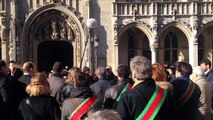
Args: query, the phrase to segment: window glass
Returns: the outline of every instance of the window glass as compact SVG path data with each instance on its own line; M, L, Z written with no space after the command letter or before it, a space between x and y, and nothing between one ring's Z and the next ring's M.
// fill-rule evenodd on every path
M204 40L203 35L200 35L198 39L198 62L200 62L204 57Z
M169 32L165 38L164 45L164 62L167 63L173 63L177 61L178 59L178 39L176 35L177 34L175 34L172 32L170 32L170 34Z

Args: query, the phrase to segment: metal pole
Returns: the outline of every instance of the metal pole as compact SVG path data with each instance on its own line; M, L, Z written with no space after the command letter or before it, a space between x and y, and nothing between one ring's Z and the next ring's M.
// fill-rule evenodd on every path
M87 40L84 47L83 54L81 58L80 64L80 68L82 68L82 65L85 54L88 42L88 40Z
M92 65L92 56L91 43L91 39L92 35L91 37L92 28L89 28L89 42L88 40L89 44L89 67L91 71L92 72L93 72Z

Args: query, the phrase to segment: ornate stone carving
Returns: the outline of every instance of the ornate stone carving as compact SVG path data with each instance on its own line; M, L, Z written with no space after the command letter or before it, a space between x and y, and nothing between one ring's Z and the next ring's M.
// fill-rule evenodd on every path
M5 41L6 39L6 31L5 27L2 27L1 36L2 41Z
M117 37L118 29L118 28L117 19L114 23L113 27L114 25L113 30L114 28L114 43L117 43L118 41L118 37L117 39L118 35Z
M45 22L41 22L39 26L37 27L33 25L32 26L36 28L34 36L36 40L69 40L73 41L75 40L75 36L74 29L76 29L75 32L79 29L75 24L76 23L68 24L68 21L62 19L57 17L54 17L54 19L52 18L46 19ZM42 19L42 18L43 17L39 18Z
M74 54L75 56L76 54L76 58L75 58L77 62L80 61L81 49L81 36L80 29L77 22L70 16L57 10L50 10L41 14L37 17L36 18L31 25L30 25L28 34L26 39L29 39L29 41L26 49L31 50L34 48L35 43L40 43L40 41L60 40L64 40L66 41L68 40L74 42L72 45L73 45L73 49L75 49L76 50ZM32 58L33 55L29 57Z
M157 24L154 24L151 30L152 32L153 38L153 42L152 40L153 44L157 44L158 37L157 34Z
M128 23L136 22L134 20L130 19L125 19L121 21L123 22L122 23L125 25L130 24Z
M58 39L58 33L59 35L58 30L56 24L55 20L54 22L53 20L51 24L52 32L51 37L53 40Z
M66 39L67 35L67 31L66 24L65 22L60 22L60 28L61 26L60 31L60 35L61 39Z
M74 38L72 29L69 27L67 29L67 35L68 33L67 38L69 40L74 41Z
M10 21L10 32L9 43L9 47L8 45L9 49L9 58L10 60L14 60L14 56L15 54L13 40L15 40L15 29L14 31L15 27L15 19L11 18Z

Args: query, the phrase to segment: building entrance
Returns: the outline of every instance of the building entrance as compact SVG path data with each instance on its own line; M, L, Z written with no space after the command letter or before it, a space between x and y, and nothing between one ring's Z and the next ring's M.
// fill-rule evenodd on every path
M55 61L60 61L64 63L64 66L68 66L70 69L73 65L73 48L71 44L71 43L64 41L46 41L41 43L40 43L38 47L37 58L38 62L37 60L38 71L42 72L43 71L50 72Z

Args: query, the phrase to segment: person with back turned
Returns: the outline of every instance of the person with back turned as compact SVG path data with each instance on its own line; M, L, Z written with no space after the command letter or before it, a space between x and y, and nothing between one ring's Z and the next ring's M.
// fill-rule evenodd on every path
M137 57L132 58L130 63L130 67L132 72L132 78L134 82L133 88L124 93L121 97L119 101L116 109L121 116L122 120L140 120L138 119L147 120L151 119L160 120L172 120L176 118L175 114L173 97L167 91L160 87L156 86L155 82L152 78L152 67L151 63L147 58L140 56L135 56Z

